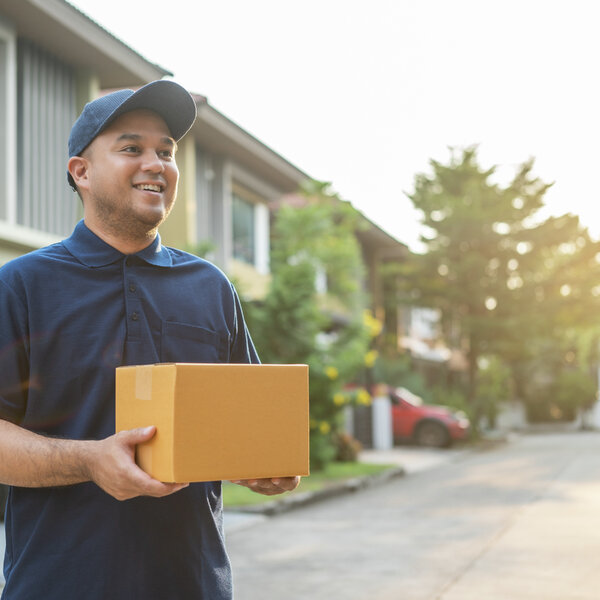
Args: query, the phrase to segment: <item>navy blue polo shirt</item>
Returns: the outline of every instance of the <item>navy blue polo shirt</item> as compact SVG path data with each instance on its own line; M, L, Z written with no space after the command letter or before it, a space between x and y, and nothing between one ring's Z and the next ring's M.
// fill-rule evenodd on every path
M69 239L11 261L0 269L0 417L37 433L71 439L101 439L114 433L114 405L115 367L125 365L164 362L254 363L259 361L246 328L236 291L221 271L209 263L182 251L162 246L159 237L143 251L127 256L105 243L80 222ZM145 497L119 502L92 483L37 489L11 487L6 514L5 600L64 600L201 599L219 600L231 597L231 571L223 540L221 482L193 484L176 494L159 499Z

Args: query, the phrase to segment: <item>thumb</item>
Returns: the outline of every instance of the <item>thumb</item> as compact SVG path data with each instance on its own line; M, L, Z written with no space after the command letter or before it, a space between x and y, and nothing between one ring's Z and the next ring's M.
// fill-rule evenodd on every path
M133 444L137 444L142 443L151 439L155 435L156 431L156 426L148 426L148 427L132 429L127 431L122 432L126 435L127 443Z

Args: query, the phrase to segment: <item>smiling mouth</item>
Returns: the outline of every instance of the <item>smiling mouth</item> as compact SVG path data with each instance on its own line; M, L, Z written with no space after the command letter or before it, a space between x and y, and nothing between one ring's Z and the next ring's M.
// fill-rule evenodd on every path
M163 186L159 184L140 184L138 185L134 185L135 188L139 190L143 191L162 192L163 188Z

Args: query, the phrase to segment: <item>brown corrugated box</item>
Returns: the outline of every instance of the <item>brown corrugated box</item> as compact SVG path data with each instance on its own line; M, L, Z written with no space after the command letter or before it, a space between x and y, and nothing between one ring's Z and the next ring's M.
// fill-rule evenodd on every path
M138 446L136 459L139 465L156 479L167 482L187 482L309 475L309 432L308 365L193 364L189 363L166 363L153 365L122 367L116 368L116 431L155 425L158 431L149 442Z

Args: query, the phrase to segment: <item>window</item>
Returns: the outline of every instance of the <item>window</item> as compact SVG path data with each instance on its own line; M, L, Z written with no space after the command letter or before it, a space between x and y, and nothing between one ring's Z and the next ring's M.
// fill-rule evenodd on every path
M78 201L66 183L67 141L71 126L76 117L75 100L75 79L73 71L67 66L29 41L20 39L17 46L17 153L18 159L17 182L17 223L31 229L59 235L68 235L78 218Z
M267 201L257 194L233 182L231 200L231 231L232 255L233 259L243 262L254 267L257 272L265 275L269 273L270 233L269 221L270 215Z
M255 247L255 211L254 204L243 199L236 194L233 194L232 203L233 239L233 258L249 264L254 265L256 256Z

